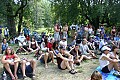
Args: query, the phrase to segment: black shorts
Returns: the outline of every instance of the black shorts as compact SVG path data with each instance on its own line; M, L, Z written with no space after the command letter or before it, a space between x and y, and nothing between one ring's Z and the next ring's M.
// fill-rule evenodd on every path
M12 72L13 74L14 72L14 65L10 65L9 63L10 68ZM17 73L18 71L21 67L21 64L19 62ZM6 70L5 66L4 68L5 72L8 73L10 73Z
M108 66L105 66L104 69L103 67L101 71L105 73L110 73L109 68L108 70Z
M40 60L41 63L45 63L44 58L44 54ZM48 63L52 61L52 60L53 59L48 57L47 62Z
M58 65L58 68L62 70L64 70L68 68L66 67L65 69L61 68L61 65Z

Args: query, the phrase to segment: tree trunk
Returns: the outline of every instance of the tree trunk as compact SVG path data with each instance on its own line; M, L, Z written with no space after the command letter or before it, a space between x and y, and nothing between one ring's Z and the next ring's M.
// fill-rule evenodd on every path
M92 24L96 35L96 32L99 27L99 21L100 23L99 18L99 16L98 16L94 19L93 19L91 24Z
M23 18L23 9L21 9L21 13L19 13L19 18L18 31L18 35L19 35L21 31L21 27Z
M14 22L14 17L7 15L7 24L9 31L9 33L11 37L15 36L16 32L15 21ZM8 2L6 6L7 8L7 13L9 14L13 14L13 10L11 4Z
M19 35L21 31L21 27L23 18L23 7L20 11L19 15L19 19L18 30L18 35ZM24 1L22 1L21 4L22 7L24 4L23 5Z

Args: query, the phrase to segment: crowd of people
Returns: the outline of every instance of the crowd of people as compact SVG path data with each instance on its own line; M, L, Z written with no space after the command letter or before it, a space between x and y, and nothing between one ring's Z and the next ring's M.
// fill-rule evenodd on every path
M15 43L15 40L17 40L19 44L19 46L15 53L12 48L11 48L7 42L6 38L4 38L1 45L2 45L2 51L1 53L5 55L2 58L2 62L6 70L10 75L12 79L13 80L17 79L17 70L19 65L20 65L22 70L23 78L26 78L26 74L27 72L32 73L32 77L35 77L36 62L35 59L27 60L29 59L25 58L20 59L18 53L26 52L28 55L34 53L34 57L40 62L44 64L45 64L45 68L49 68L48 63L51 62L58 66L59 69L63 70L68 69L70 74L76 74L77 72L75 68L75 64L79 66L83 60L99 59L101 70L101 71L105 73L109 73L112 69L114 69L119 72L120 72L119 65L120 60L119 59L118 50L120 46L120 35L118 31L116 29L114 25L110 33L111 34L106 34L104 25L101 25L97 30L97 31L94 30L92 25L91 24L78 26L73 24L72 24L69 28L67 24L63 25L63 27L57 23L56 23L54 27L54 36L52 36L52 34L47 35L42 33L41 36L41 41L39 44L38 42L35 38L35 36L30 36L29 34L29 30L26 28L23 29L23 30L17 38L13 40L11 40L11 43ZM69 35L71 35L71 41L69 42L68 43L69 39ZM100 57L96 56L98 55L98 52L100 52ZM12 71L11 66L12 66L14 65L13 70L15 71ZM92 75L90 80L96 80L96 79L91 79L95 77L92 77ZM99 72L95 71L94 74L98 73L99 75ZM98 80L102 80L100 75L99 79L97 79Z

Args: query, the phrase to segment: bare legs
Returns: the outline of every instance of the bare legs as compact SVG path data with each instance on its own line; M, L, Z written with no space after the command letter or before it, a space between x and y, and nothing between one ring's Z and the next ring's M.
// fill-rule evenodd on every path
M23 60L21 63L21 65L23 76L26 76L25 72L26 66L26 60Z
M17 79L18 78L17 75L18 64L20 63L16 62L14 64L14 76L13 74L10 68L10 67L9 63L5 63L4 66L5 68L9 73L12 78L13 79Z
M35 74L36 62L35 58L34 60L33 58L30 62L30 64L33 69L33 74Z
M49 53L45 53L44 57L45 67L46 68L48 68L47 62Z
M52 52L47 53L47 51L45 54L40 56L38 59L39 61L42 57L43 56L44 56L45 68L48 68L48 63L47 65L48 61L47 63L48 59L52 59L52 61L55 65L57 63L54 63L54 56Z
M26 76L25 72L26 68L26 64L27 62L28 61L24 60L21 62L22 74L23 72L23 77ZM30 64L33 70L33 74L35 74L36 62L35 58L34 60L33 58L30 62Z
M4 64L5 69L7 70L12 78L12 79L16 79L15 78L12 72L8 63Z
M14 62L14 75L16 79L18 79L17 74L18 65L19 63L18 62Z
M74 69L73 62L71 62L63 60L60 66L61 66L62 69L66 69L67 66L67 69L71 70ZM73 59L73 56L70 56L69 59Z
M119 63L113 63L112 62L108 65L108 69L111 71L113 68L117 71L120 72L120 70L118 64Z

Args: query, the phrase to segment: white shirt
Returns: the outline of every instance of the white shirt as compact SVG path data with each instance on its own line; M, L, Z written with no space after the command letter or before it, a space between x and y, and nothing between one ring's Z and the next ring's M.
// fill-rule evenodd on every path
M108 65L109 65L109 61L107 60L102 59L104 55L105 56L108 57L108 59L110 54L105 55L103 52L99 59L100 67L101 69Z
M26 45L26 43L25 40L26 40L25 36L21 35L17 38L20 42L19 42L19 46L23 46L23 45ZM21 42L23 42L21 43ZM22 43L24 43L22 44Z
M101 40L99 44L99 49L103 48L101 47L103 46L107 44L108 43L103 40Z
M49 35L48 40L49 43L50 41L53 37L52 36L50 37Z
M40 46L41 46L41 50L43 51L47 51L47 49L49 48L45 47L45 42L42 42Z
M88 30L89 34L92 34L93 30L94 29L90 28Z
M110 52L110 56L115 57L115 54L112 52ZM116 53L116 58L119 59L119 57Z
M65 47L66 49L67 45L67 41L62 41L62 39L59 43L60 45Z
M9 35L9 30L7 29L4 30L4 35Z

